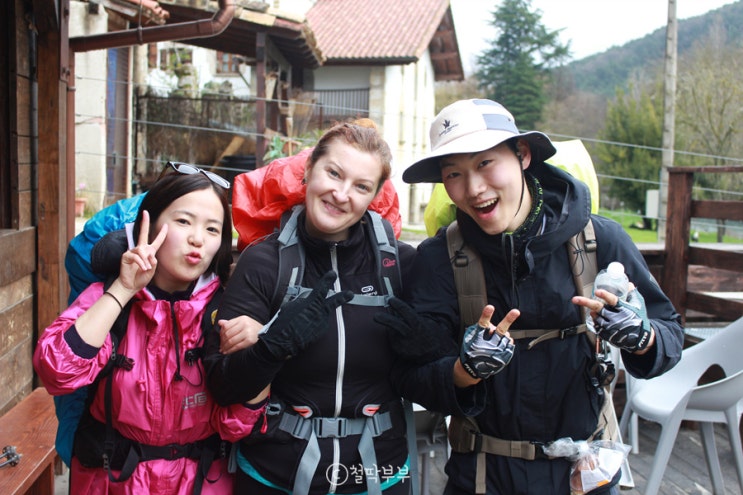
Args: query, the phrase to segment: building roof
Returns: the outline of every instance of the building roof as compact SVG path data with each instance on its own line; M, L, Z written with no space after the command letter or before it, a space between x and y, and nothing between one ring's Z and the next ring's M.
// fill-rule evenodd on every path
M322 65L324 58L318 47L315 37L304 17L268 7L266 2L239 2L237 11L230 25L218 36L181 41L192 45L244 56L249 60L256 57L256 32L265 32L268 38L288 61L295 66L314 69ZM204 0L197 2L186 0L159 0L160 5L168 11L170 15L167 24L192 21L211 17L218 6L214 0ZM193 3L208 4L208 8L193 8Z
M449 0L317 0L306 16L309 24L326 59L325 65L394 65L416 62L429 48L436 80L463 80L464 76Z

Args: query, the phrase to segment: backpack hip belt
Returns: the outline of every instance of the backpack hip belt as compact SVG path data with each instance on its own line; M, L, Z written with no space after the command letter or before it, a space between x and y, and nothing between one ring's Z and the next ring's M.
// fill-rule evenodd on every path
M541 447L549 443L530 441L507 440L484 434L472 427L477 428L468 418L452 418L450 426L450 441L452 450L459 453L484 453L527 460L546 459L554 459L545 454Z
M350 435L361 435L358 448L363 466L368 467L373 467L377 465L373 439L392 428L391 412L387 411L360 418L326 417L307 418L284 411L278 428L297 438L309 441L299 463L292 492L295 495L308 494L311 481L319 464L321 455L317 438L344 438ZM369 495L382 495L378 476L366 476Z

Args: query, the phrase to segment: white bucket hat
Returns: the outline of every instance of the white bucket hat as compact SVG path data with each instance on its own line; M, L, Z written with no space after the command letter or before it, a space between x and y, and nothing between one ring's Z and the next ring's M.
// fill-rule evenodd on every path
M481 152L510 139L519 138L528 142L534 163L542 162L555 154L556 150L550 140L545 134L535 131L520 133L510 112L500 104L494 101L485 99L471 99L458 101L444 108L436 117L430 129L431 152L424 158L416 162L404 171L403 180L407 183L432 182L441 182L440 157L452 154Z

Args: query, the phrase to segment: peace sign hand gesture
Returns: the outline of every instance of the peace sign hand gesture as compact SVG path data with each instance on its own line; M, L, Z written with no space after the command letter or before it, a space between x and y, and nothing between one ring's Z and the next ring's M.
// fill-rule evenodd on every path
M508 332L510 325L517 319L520 314L518 310L512 309L496 327L490 321L495 309L492 305L485 305L479 322L466 328L461 346L460 361L465 371L474 379L486 379L500 372L510 361L513 356L514 350L513 340Z
M164 225L152 243L149 243L149 238L150 222L149 213L145 210L143 213L141 226L137 245L133 248L127 251L122 255L119 276L119 281L123 287L130 291L134 294L146 286L152 279L155 273L157 265L156 254L166 237L168 230L168 224Z

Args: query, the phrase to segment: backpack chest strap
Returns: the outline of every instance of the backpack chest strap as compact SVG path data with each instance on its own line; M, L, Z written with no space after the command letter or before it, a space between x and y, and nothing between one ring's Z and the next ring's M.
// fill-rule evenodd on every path
M538 343L555 338L559 338L561 340L567 337L586 333L588 329L586 324L582 324L562 329L537 329L515 330L510 330L509 333L514 340L518 340L532 338L533 340L529 342L528 349L532 348Z

